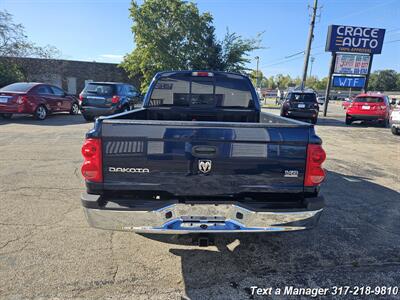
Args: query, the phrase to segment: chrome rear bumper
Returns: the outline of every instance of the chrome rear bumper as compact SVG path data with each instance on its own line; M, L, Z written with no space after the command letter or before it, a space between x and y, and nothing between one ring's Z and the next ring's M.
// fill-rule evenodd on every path
M244 207L240 203L220 204L194 204L174 203L155 209L133 209L125 210L115 209L93 208L84 205L84 211L89 224L93 227L101 229L145 233L170 234L209 233L244 232L276 232L302 230L311 228L316 225L323 210L320 204L314 205L314 209L298 209L266 211L257 211ZM317 197L320 201L324 202L322 197Z

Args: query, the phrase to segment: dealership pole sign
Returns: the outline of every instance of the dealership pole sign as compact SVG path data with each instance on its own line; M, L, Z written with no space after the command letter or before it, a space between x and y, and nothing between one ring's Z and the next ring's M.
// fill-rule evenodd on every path
M356 88L362 88L364 87L366 78L364 77L360 77L340 76L333 76L333 84L332 82L333 87L337 87Z
M370 55L359 54L345 53L338 53L336 56L335 66L334 73L342 74L361 75L367 75L369 67L370 61Z
M339 25L329 25L328 30L325 51L332 52L332 56L330 66L328 79L325 96L324 111L323 115L326 117L331 85L341 88L354 88L367 90L373 57L374 54L380 54L382 50L385 33L385 29L355 26Z
M328 29L328 33L326 45L326 51L333 52L348 52L355 53L376 54L380 54L382 50L383 42L385 33L385 29L362 27L349 26L339 25L330 25Z

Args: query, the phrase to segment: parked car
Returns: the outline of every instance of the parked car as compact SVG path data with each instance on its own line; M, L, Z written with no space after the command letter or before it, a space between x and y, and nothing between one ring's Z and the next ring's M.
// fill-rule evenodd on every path
M32 114L37 120L44 120L49 113L64 112L68 112L74 115L79 113L79 106L77 98L68 94L60 88L49 84L28 82L17 83L11 84L0 89L0 114L3 118L10 119L13 114Z
M320 105L324 105L325 101L325 96L318 96L317 99L318 104Z
M346 99L342 102L342 106L345 111L350 105L354 99L355 98L351 97L349 98L344 98Z
M319 192L321 182L326 178L322 165L326 157L321 140L316 134L312 125L281 117L261 111L256 92L249 78L240 74L222 72L186 71L161 72L155 76L146 94L142 109L97 119L93 129L87 133L82 152L84 159L82 171L87 191L81 195L81 199L88 222L93 227L111 230L168 234L207 233L217 234L240 232L277 232L307 229L316 225L324 205L324 198ZM205 237L201 245L208 245Z
M400 135L400 101L399 101L396 106L396 108L395 106L391 112L390 117L389 123L390 121L391 132L396 135ZM397 104L396 103L396 101L394 98L391 103L393 105Z
M280 115L284 117L310 121L314 124L316 124L318 119L319 107L317 100L316 94L314 92L302 91L292 91L287 94L287 96L281 106L281 110Z
M382 94L368 93L364 93L356 96L352 102L348 107L346 111L346 116L345 123L348 125L355 121L376 121L386 127L389 123L389 118L391 109L391 105L390 101L388 97Z
M124 83L108 82L92 82L87 84L79 96L81 112L86 121L93 121L96 117L110 115L126 111L132 110L134 106L140 103L142 98L137 89L132 85Z

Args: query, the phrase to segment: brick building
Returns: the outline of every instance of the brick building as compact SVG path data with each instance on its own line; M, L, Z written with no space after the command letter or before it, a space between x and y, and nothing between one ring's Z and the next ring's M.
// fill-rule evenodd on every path
M105 81L124 82L133 84L138 87L140 81L129 79L125 71L116 64L110 63L91 62L55 59L0 57L0 62L7 63L16 63L24 75L27 81L36 82L42 82L52 84L61 87L69 93L72 94L79 94L82 90L87 82L94 81Z

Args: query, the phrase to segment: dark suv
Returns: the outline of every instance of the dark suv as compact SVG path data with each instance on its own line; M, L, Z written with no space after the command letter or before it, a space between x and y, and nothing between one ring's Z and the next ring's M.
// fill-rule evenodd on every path
M141 95L135 87L129 84L124 83L106 82L89 82L79 96L81 112L86 121L93 121L95 117L113 114L131 110L137 104L141 103L142 99Z
M310 123L316 124L318 119L319 107L317 100L316 94L314 92L298 91L290 91L287 95L281 106L280 116L291 118L303 120L308 120L312 122Z

